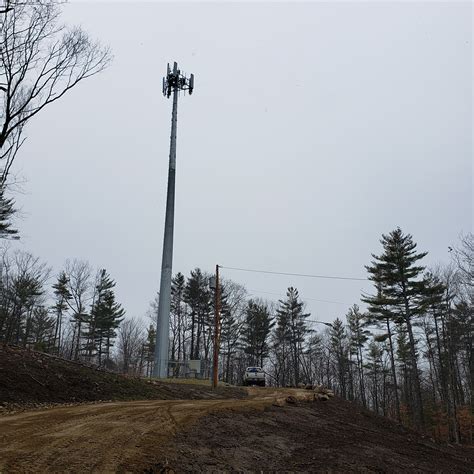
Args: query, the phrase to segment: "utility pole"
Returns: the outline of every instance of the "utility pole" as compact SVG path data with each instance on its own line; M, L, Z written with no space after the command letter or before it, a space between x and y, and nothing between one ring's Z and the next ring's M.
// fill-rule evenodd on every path
M220 292L219 269L219 265L216 265L215 284L215 290L214 313L215 321L214 342L213 365L213 382L212 384L213 388L216 388L218 383L218 357L220 342Z
M187 91L192 94L194 87L194 77L192 73L188 79L179 69L175 61L172 71L167 65L167 75L163 79L163 95L168 98L173 94L173 101L170 144L169 166L166 211L161 274L155 352L155 361L153 375L159 378L166 378L168 374L170 312L171 292L174 222L175 188L176 162L177 111L178 101L178 94L180 90Z

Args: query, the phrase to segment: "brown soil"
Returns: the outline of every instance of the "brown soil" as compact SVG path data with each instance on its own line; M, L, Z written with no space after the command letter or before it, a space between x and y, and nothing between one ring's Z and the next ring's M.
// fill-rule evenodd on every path
M245 398L247 393L242 389L234 387L219 387L217 391L213 391L210 386L153 382L153 384L144 379L130 377L95 369L80 363L76 363L38 352L25 350L15 347L0 345L0 413L23 407L64 403L90 402L104 400L173 399Z
M41 410L0 417L0 472L111 472L122 471L142 472L148 468L155 466L168 455L162 448L168 440L180 430L189 426L199 418L214 411L228 408L251 409L261 409L270 403L267 399L250 399L244 400L230 399L228 400L163 400L124 402L114 402L91 405L82 405Z
M307 396L303 391L262 389L253 392L248 399L210 400L163 400L108 403L49 409L0 418L0 472L149 472L232 471L381 472L470 472L474 463L474 452L466 448L442 447L385 419L358 409L348 402L336 399L323 402L299 401L295 404L275 408L275 397L282 399L290 394L299 400Z
M326 402L300 403L283 407L267 407L263 412L254 410L250 413L222 412L213 413L202 418L187 430L177 434L163 450L165 456L147 472L160 472L164 467L177 472L202 471L273 471L341 473L354 472L419 472L472 473L474 466L474 448L468 448L441 446L391 421L355 407L350 403L337 398Z
M107 398L121 399L138 398L143 400L74 405L29 411L0 417L0 472L132 472L243 471L380 472L472 472L474 454L472 449L441 446L384 418L376 416L342 400L313 401L313 391L290 389L253 388L246 391L230 387L214 392L205 386L161 383L155 386L142 381L102 372L36 353L13 348L2 348L0 352L0 399L9 403L47 403L89 401ZM290 395L295 403L283 403Z

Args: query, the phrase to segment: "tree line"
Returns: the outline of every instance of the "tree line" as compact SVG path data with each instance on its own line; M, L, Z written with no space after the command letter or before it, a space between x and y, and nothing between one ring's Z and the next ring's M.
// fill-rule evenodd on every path
M422 263L428 252L419 252L412 236L397 229L381 237L381 254L375 254L366 268L373 290L323 329L314 325L296 288L289 287L285 297L276 302L249 298L244 287L231 281L224 280L222 288L220 354L219 374L222 381L240 385L246 366L260 365L267 371L269 383L279 386L297 386L304 383L322 384L334 389L338 395L356 402L381 414L420 429L436 429L432 435L456 442L472 441L472 352L474 293L474 238L472 233L462 237L457 248L452 250L452 263L427 270ZM171 375L183 376L181 365L175 362L191 359L201 359L202 377L209 377L214 333L214 295L208 284L211 276L195 268L186 279L180 272L173 278L170 335ZM152 305L153 321L156 317L157 302ZM152 345L154 340L150 328L147 336Z
M275 302L249 296L244 286L230 280L223 280L221 295L221 318L219 379L230 384L241 384L247 366L262 366L266 372L268 383L275 386L324 385L331 388L340 396L358 403L380 414L420 429L430 429L435 437L460 443L472 441L474 269L474 237L471 233L462 238L450 264L428 270L421 264L427 252L418 252L412 237L397 229L381 238L382 249L367 266L368 277L373 284L373 292L360 296L363 309L356 303L327 326L315 326L296 287L289 287L285 297ZM28 252L4 250L0 265L0 341L42 351L135 376L152 376L156 336L157 297L151 305L148 324L144 319L127 317L115 294L115 282L105 269L94 270L89 263L77 260L68 261L54 277L50 267ZM201 377L210 378L214 333L214 291L210 286L211 275L196 267L187 277L180 273L173 277L170 322L170 377L189 377L187 360L201 360Z
M111 349L114 344L119 326L126 312L116 300L114 289L115 282L104 268L94 273L89 263L77 260L67 261L64 267L51 284L51 269L37 258L27 252L19 251L12 252L4 251L0 268L0 341L59 355L64 358L76 360L83 359L104 368L111 360Z

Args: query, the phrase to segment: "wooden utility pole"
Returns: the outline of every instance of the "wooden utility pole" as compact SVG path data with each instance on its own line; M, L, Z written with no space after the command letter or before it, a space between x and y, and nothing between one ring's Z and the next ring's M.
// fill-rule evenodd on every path
M212 384L213 388L216 388L218 383L218 357L220 342L220 293L219 270L219 265L216 265L215 284L215 294L214 309L215 323L214 342L213 365L213 382Z

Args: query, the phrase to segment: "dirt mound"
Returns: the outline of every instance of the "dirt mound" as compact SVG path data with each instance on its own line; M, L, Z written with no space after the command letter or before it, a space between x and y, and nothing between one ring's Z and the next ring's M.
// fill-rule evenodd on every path
M220 387L215 391L204 385L196 385L155 382L151 384L145 379L128 377L92 368L82 364L69 361L38 352L26 350L15 347L0 345L0 405L9 406L31 406L46 404L86 402L105 400L159 399L200 399L223 398L242 398L247 395L245 391L234 387Z
M426 438L387 419L358 408L354 404L335 398L327 402L299 403L282 407L271 406L262 411L255 411L242 413L225 411L212 413L202 418L188 429L177 434L167 446L162 448L162 459L151 467L142 467L147 472L245 472L249 471L292 472L471 472L474 465L474 449L468 448L441 446Z

